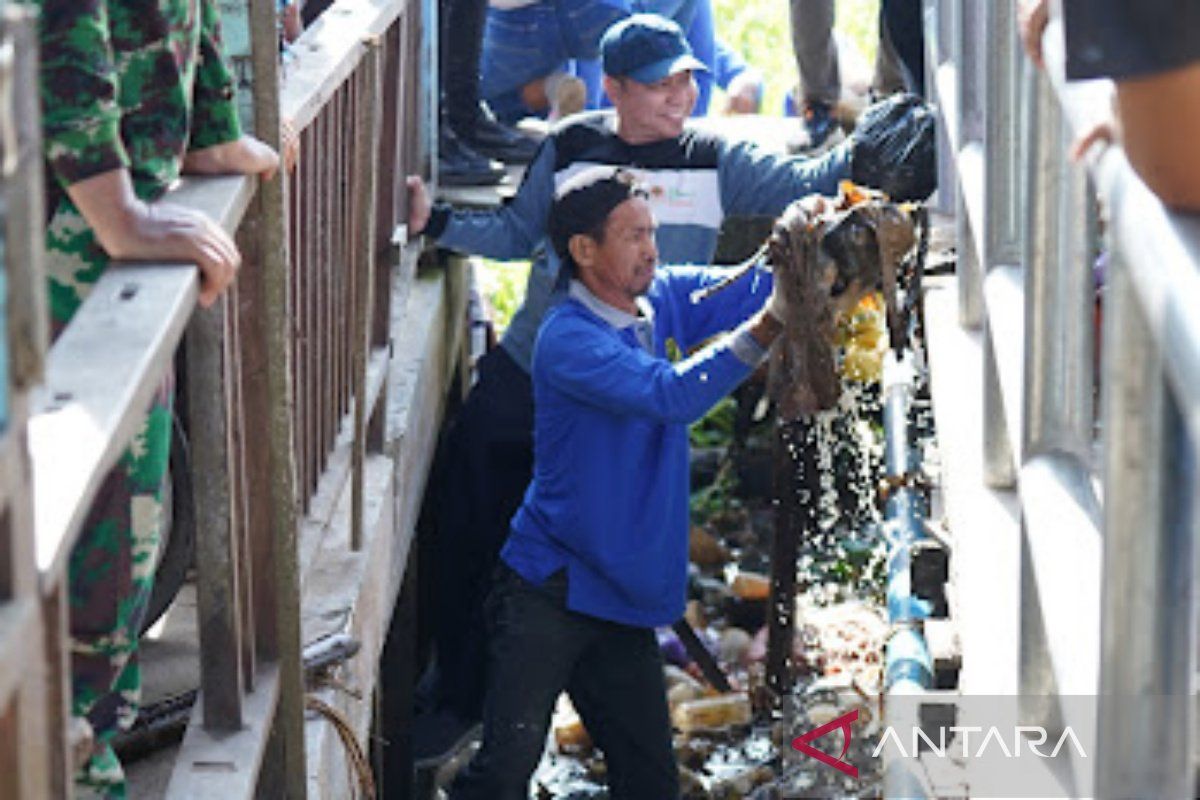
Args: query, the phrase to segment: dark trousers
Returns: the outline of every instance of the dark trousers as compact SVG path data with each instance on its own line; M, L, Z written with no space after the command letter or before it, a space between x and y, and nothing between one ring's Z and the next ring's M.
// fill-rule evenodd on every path
M480 67L488 0L440 0L440 57L442 108L450 123L456 130L461 126L470 125L476 118L480 93Z
M433 548L433 636L437 652L438 678L435 694L436 704L468 719L479 719L482 713L486 651L483 609L500 550L508 536L509 526L531 478L533 406L530 378L502 348L495 348L479 362L479 378L447 434L435 470L437 507Z
M453 783L451 800L527 800L529 780L544 751L551 714L558 695L566 690L588 731L605 756L612 800L670 800L679 796L678 771L673 752L663 676L663 664L653 630L616 624L569 611L565 606L565 572L554 576L542 587L533 586L503 564L487 602L489 656L482 748Z
M919 95L924 95L924 35L922 13L922 5L920 0L883 0L880 13L880 23L881 31L885 27L895 50L903 66L908 90Z

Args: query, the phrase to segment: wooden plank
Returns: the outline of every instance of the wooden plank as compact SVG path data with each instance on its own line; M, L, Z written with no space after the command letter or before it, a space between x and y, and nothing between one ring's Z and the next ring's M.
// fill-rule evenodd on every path
M277 662L263 662L255 679L256 690L245 696L243 711L244 726L239 730L226 732L206 730L197 715L192 716L179 749L165 796L169 800L237 800L253 798L280 692L280 672ZM204 703L203 691L197 701L200 706ZM267 796L284 796L272 793Z
M174 353L197 297L196 267L183 265L109 267L46 359L46 386L36 394L28 432L33 475L38 566L49 586L57 583L65 569L66 558L103 479L140 426L153 395L171 365Z
M226 353L226 315L229 298L222 298L213 308L195 312L186 339L188 374L188 411L191 436L192 479L196 524L197 599L204 726L213 731L231 731L241 728L242 677L238 561L238 547L233 537L230 471L231 464Z
M405 7L405 0L338 0L325 11L293 45L294 61L280 90L280 109L283 117L293 120L298 128L306 127L317 115L358 64L366 49L362 40L382 35Z

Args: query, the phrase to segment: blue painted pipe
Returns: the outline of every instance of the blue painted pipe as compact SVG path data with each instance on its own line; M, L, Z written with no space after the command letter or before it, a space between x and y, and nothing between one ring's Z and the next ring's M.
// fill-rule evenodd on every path
M923 632L923 621L930 616L931 604L915 595L912 590L911 567L913 545L925 537L923 519L925 511L923 496L909 485L908 476L918 467L919 459L908 447L908 427L915 376L911 351L899 356L890 348L885 357L883 375L885 471L891 489L884 505L884 534L889 544L887 567L887 607L891 630L884 652L884 686L888 696L921 694L933 685L933 663ZM914 763L905 758L885 757L883 780L884 796L895 799L924 798L927 790ZM916 719L895 720L896 710L885 711L889 724L898 724L903 731L920 722ZM915 713L916 705L906 704L907 713Z
M911 562L912 546L925 537L923 521L924 501L919 492L907 485L907 478L918 464L918 459L908 446L908 423L915 379L911 352L899 358L890 350L885 357L883 380L885 471L892 489L887 498L884 510L884 534L889 544L887 567L887 610L892 629L885 651L885 689L889 692L931 688L933 680L932 659L923 635L922 623L930 614L931 604L913 594L911 582Z

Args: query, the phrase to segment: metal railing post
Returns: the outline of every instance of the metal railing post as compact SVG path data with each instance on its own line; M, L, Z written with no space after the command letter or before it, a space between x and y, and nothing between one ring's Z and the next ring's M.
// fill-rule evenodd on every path
M952 32L948 30L952 21L950 11L955 4L931 0L924 0L923 18L923 28L926 41L925 82L928 91L937 88L937 71L949 55L947 44L953 39ZM954 214L957 198L957 183L955 175L954 159L945 119L940 113L937 118L938 145L937 158L938 189L931 202L935 211L945 214Z
M985 485L994 489L1008 489L1015 486L1017 477L1015 460L1010 438L990 326L985 323L983 327L983 339L982 343L984 376L983 385L983 473Z
M279 744L273 766L281 781L268 789L280 796L303 800L307 790L303 714L304 682L301 663L300 578L297 552L298 510L293 438L292 412L294 400L291 369L293 316L289 298L289 270L287 258L287 214L282 180L264 182L259 191L259 227L260 263L244 280L253 280L263 304L263 331L266 360L266 390L270 413L264 443L269 452L269 504L273 562L268 580L274 585L274 656L280 667L280 687L272 738ZM280 146L280 107L275 3L264 0L249 0L252 47L256 133L273 146Z
M1072 455L1086 463L1090 449L1092 422L1092 393L1091 272L1089 260L1087 179L1082 169L1068 162L1069 135L1059 104L1046 79L1039 73L1034 82L1031 112L1034 122L1026 178L1030 191L1027 205L1025 255L1026 277L1025 341L1022 451L1026 456L1051 451Z
M986 42L986 74L983 80L986 112L984 121L985 167L985 229L983 262L987 270L998 264L1015 264L1020 255L1021 229L1021 210L1024 198L1020 169L1021 145L1019 103L1019 60L1013 0L994 0L986 5L986 34L981 41Z
M1113 248L1106 290L1104 426L1106 434L1104 544L1098 745L1095 761L1097 797L1145 796L1168 797L1194 796L1193 738L1195 649L1193 604L1195 453L1176 402L1166 389L1162 356L1118 248Z
M958 142L959 154L971 143L981 143L984 133L984 103L982 91L983 77L974 59L969 57L984 36L982 11L974 0L959 0L953 4L953 61L957 75L956 98ZM960 322L964 327L975 328L981 324L983 313L983 275L985 267L981 259L983 254L975 252L971 226L981 224L980 220L972 219L967 206L968 187L962 184L960 173L956 204L956 224L959 241L967 245L961 248L957 271L959 291L959 310Z
M1021 116L1013 112L1019 94L1018 65L1012 1L998 0L986 8L986 34L977 41L986 42L984 98L986 112L983 122L984 152L984 202L983 219L972 222L983 225L983 252L978 255L974 279L982 282L984 274L998 265L1017 264L1020 254L1020 210L1022 198L1020 130ZM985 322L983 341L984 480L990 488L1005 489L1015 486L1017 468L1004 403L991 330ZM985 317L986 311L981 307L979 314Z

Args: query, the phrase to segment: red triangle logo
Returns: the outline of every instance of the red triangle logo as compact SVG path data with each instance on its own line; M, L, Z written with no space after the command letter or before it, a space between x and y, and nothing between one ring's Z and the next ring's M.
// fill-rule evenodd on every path
M833 720L794 739L791 744L794 749L842 772L849 776L857 779L859 775L858 768L841 760L848 750L852 736L851 724L858 719L860 710L856 709ZM841 729L844 735L844 743L840 755L835 758L815 748L809 743L836 729Z

